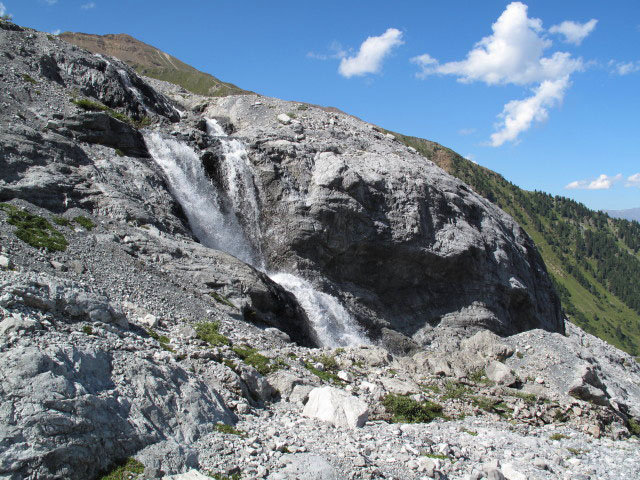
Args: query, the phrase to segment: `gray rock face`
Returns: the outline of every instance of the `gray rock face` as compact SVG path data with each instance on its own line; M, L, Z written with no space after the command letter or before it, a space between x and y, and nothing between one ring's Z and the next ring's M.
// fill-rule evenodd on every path
M484 327L503 335L538 327L554 331L564 330L560 307L541 259L528 235L507 215L429 161L390 138L384 137L361 121L342 115L331 115L314 109L306 111L288 125L283 125L278 113L292 108L290 104L272 99L258 105L252 96L218 99L205 110L205 116L229 116L236 127L236 133L248 144L262 204L261 227L266 237L280 239L262 246L272 268L299 270L328 291L337 292L373 336L382 338L385 326L427 345L444 328L477 330Z

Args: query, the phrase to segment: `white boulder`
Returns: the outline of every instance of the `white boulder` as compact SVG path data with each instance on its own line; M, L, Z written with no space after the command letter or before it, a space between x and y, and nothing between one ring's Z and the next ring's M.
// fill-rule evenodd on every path
M313 389L309 395L309 399L303 411L304 416L315 418L331 423L337 427L359 428L363 426L368 418L369 410L367 404L355 397L350 395L335 387L326 386Z

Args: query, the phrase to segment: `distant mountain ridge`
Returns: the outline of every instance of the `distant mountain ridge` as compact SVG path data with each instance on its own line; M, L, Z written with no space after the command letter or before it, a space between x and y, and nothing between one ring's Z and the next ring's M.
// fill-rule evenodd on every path
M91 52L115 57L130 65L139 73L146 76L176 84L194 93L209 96L220 96L253 93L242 89L231 83L225 82L207 73L202 72L159 49L138 40L128 34L115 34L99 35L83 33L65 32L58 35L61 39Z
M605 210L603 211L612 217L629 220L630 221L636 221L640 222L640 206L639 208L635 208L620 210Z

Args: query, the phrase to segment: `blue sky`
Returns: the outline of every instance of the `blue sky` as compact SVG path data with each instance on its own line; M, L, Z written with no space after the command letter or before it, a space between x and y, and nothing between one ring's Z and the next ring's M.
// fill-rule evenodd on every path
M50 32L128 33L224 80L265 95L332 106L389 129L436 141L499 173L521 187L574 198L597 210L640 207L640 3L636 0L553 0L518 2L484 0L416 1L395 2L371 0L309 1L187 0L182 2L130 0L1 0L0 10L13 15L17 23Z

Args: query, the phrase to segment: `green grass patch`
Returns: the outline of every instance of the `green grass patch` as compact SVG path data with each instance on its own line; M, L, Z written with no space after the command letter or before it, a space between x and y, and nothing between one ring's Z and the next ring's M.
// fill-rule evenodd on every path
M546 399L542 399L534 394L530 393L520 392L514 392L510 394L515 397L519 398L523 400L529 405L535 405L538 401L539 399L543 401L547 401Z
M434 459L445 460L451 460L451 458L449 456L442 454L424 453L422 456Z
M393 394L387 394L383 400L382 403L388 413L392 415L391 421L394 423L430 423L434 418L443 417L442 410L442 406L434 402L428 401L419 402L408 396Z
M495 413L501 416L501 417L508 418L513 411L510 407L508 407L505 403L488 397L480 396L472 396L470 399L472 404L476 407L486 411L490 413Z
M472 436L478 436L478 432L476 431L463 428L462 427L460 431L468 434Z
M152 121L149 117L143 117L139 120L136 120L124 114L110 108L100 102L90 100L85 98L79 99L74 98L70 101L83 110L93 112L104 112L111 116L111 117L137 128L142 128L151 125Z
M257 370L261 375L265 376L281 368L286 364L280 359L272 360L265 356L259 353L257 349L245 346L246 347L235 346L233 350L244 362Z
M125 155L123 151L121 149L117 148L114 151L115 154L120 157L124 157Z
M219 332L220 325L219 322L202 322L195 325L195 327L197 338L206 342L211 346L231 345L231 341L225 336Z
M245 431L234 428L233 426L221 423L217 423L219 424L216 424L215 429L219 432L225 434L235 435L243 437L247 435Z
M221 295L214 291L208 293L216 302L228 306L237 310L238 309L229 299L222 295Z
M489 386L495 383L489 380L484 369L476 369L468 374L468 379L477 384L481 384Z
M91 230L96 227L96 224L90 219L86 217L82 216L77 216L72 220L87 230Z
M7 223L16 227L15 234L21 240L35 248L44 248L50 251L62 251L66 250L68 243L63 234L57 230L44 218L33 214L9 204L1 203L0 207L8 216Z
M305 362L304 365L309 371L317 376L324 381L337 384L342 384L344 383L337 375L339 367L334 357L327 355L322 355L318 357L312 357L311 362ZM318 363L322 364L323 368L321 370L313 365Z
M427 385L423 385L422 387L424 391L429 391L435 394L437 394L441 393L441 391L438 385L432 384L434 385L431 384Z
M563 434L559 433L555 433L550 436L549 439L553 441L558 441L560 440L569 438L569 437Z
M94 334L93 329L90 325L84 325L82 328L83 333L87 334L88 335L92 335Z
M129 480L140 474L144 473L144 465L133 458L129 458L118 465L112 470L99 478L99 480Z
M163 350L173 353L175 353L175 350L169 346L170 341L169 337L160 334L153 329L149 328L147 332L149 336L158 342Z
M222 473L214 473L210 472L206 474L214 480L241 480L241 474L239 473L235 473L231 475L230 476Z
M24 81L33 85L36 85L38 82L32 77L28 74L24 74L23 73L22 78Z

